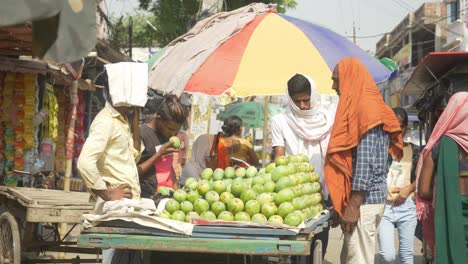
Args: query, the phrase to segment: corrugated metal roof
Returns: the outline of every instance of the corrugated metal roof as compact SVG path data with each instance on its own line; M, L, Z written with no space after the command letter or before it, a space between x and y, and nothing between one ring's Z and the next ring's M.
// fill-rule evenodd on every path
M468 64L468 52L432 52L427 55L420 64L416 67L411 76L406 83L401 93L404 95L410 95L419 96L424 90L430 86L446 73L455 67L461 64Z

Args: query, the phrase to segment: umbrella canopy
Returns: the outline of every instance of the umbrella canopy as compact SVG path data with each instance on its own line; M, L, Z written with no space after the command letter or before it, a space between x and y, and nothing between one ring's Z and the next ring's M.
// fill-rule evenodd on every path
M159 50L152 55L147 62L148 66L148 71L150 71L154 64L161 56L164 52L166 48L163 48Z
M264 126L264 120L265 104L256 102L244 102L233 105L225 110L221 112L217 115L217 119L222 121L228 117L234 115L238 116L242 119L244 127L251 128L259 128ZM284 112L284 110L280 105L268 103L268 121L274 116Z
M200 65L194 61L200 53L200 40L193 40L195 34L187 35L170 44L166 50L165 54L161 55L154 65L150 73L149 86L162 92L179 95L183 92L200 93L211 95L220 95L230 88L235 91L236 96L241 97L252 95L277 95L286 93L286 81L296 73L306 74L314 79L320 93L333 94L331 76L334 68L340 59L350 56L357 57L366 65L377 83L384 81L390 76L391 72L377 60L344 37L321 26L281 14L276 13L271 11L259 13L239 31L231 35L223 42L218 45L213 51ZM186 56L190 49L192 39L197 46L191 56ZM182 80L180 72L189 72L187 80ZM207 38L206 49L216 45ZM215 24L205 28L204 30L214 30ZM178 60L174 59L185 55L186 60Z
M15 25L27 22L32 22L32 55L38 57L52 60L56 62L63 62L67 63L79 60L84 57L93 49L96 44L97 35L96 10L97 6L96 1L68 0L70 1L56 0L3 0L0 12L0 27ZM9 28L5 28L1 31L9 32ZM24 44L21 40L20 44Z
M394 61L386 57L379 59L380 62L392 72L390 78L395 78L398 73L399 69L398 64Z

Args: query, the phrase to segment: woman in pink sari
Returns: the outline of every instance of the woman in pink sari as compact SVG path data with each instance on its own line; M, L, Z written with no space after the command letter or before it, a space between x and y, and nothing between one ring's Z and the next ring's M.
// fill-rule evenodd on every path
M447 106L437 122L426 146L421 153L417 169L417 203L418 217L423 221L423 235L434 255L437 263L467 263L468 259L466 244L468 240L468 215L468 178L466 172L468 145L468 92L460 92L453 95L449 101Z

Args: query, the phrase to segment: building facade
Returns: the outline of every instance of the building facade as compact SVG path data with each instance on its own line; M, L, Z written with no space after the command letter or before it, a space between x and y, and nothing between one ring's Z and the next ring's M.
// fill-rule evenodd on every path
M412 104L420 93L420 89L410 90L404 90L404 85L413 71L415 66L419 64L427 53L443 50L447 40L447 3L437 2L432 3L424 3L415 11L410 13L390 32L384 35L376 44L376 56L380 58L386 57L396 61L400 69L398 76L379 86L387 104L393 106L407 106Z

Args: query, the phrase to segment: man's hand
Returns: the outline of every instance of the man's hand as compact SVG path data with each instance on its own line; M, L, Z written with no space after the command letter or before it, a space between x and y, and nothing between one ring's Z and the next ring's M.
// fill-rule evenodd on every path
M343 232L345 232L352 233L360 217L360 206L356 206L349 204L345 209L343 215L341 219L341 227Z
M366 191L352 191L350 197L350 201L348 205L345 209L343 215L341 219L341 227L344 233L345 232L352 233L352 232L357 224L360 217L360 207L364 200L366 195Z
M110 201L119 200L123 198L125 198L132 199L133 195L132 196L131 188L129 184L122 184L115 188L109 188L109 186L107 190L94 190L93 192L100 197L105 201Z
M415 183L408 185L403 188L396 188L391 192L394 193L398 193L398 195L395 199L393 203L394 206L398 206L404 203L414 190L415 188Z
M178 152L180 150L173 148L173 143L170 141L162 145L158 152L159 156L160 157L170 154L174 152Z
M333 228L335 228L340 225L341 220L338 213L334 210L331 210L330 222L330 226Z

